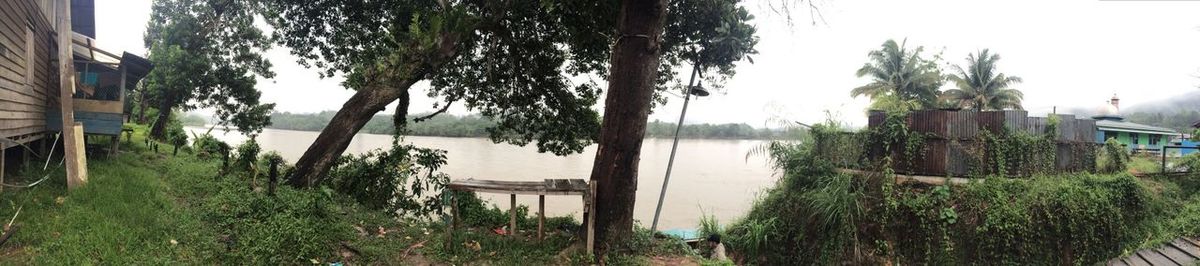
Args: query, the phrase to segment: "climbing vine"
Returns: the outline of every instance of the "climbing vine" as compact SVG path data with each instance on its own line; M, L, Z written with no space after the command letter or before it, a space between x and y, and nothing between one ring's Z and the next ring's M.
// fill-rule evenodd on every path
M1057 146L1053 135L1047 134L1036 135L1022 132L1015 132L1004 128L1000 134L994 134L987 131L980 131L979 138L968 151L973 157L969 162L971 176L983 177L996 175L1014 177L1053 172L1055 168L1056 150Z

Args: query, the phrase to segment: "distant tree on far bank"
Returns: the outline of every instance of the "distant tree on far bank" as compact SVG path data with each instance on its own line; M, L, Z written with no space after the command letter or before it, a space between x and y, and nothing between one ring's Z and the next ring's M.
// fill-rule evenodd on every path
M1022 109L1021 102L1023 98L1023 92L1008 87L1022 82L1021 78L1014 76L1008 76L996 70L996 62L1001 58L996 54L992 53L986 48L974 54L970 54L967 58L968 63L965 69L961 66L954 66L957 74L948 76L948 79L956 84L957 88L948 90L943 93L943 97L953 102L963 109L972 109L977 111L1013 109Z
M419 123L407 125L407 135L420 136L464 137L488 137L487 128L496 125L492 120L476 115L457 116L453 115L438 115ZM744 123L709 124L685 124L680 130L680 138L703 139L775 139L788 137L787 129L757 128ZM334 116L334 110L316 113L297 113L279 112L271 114L271 125L267 128L304 131L321 131ZM393 115L375 115L362 129L361 133L380 134L393 134L395 129L392 123ZM650 138L670 138L674 136L675 123L665 122L655 120L648 123L645 137ZM425 113L409 115L409 120L419 117L429 116Z
M869 77L872 81L867 84L851 90L851 97L866 96L872 100L870 108L880 110L912 110L934 108L938 107L939 89L944 83L944 78L937 63L938 56L928 59L923 58L921 54L924 48L920 46L910 50L903 44L890 39L883 43L880 49L869 53L869 61L855 73L859 77Z

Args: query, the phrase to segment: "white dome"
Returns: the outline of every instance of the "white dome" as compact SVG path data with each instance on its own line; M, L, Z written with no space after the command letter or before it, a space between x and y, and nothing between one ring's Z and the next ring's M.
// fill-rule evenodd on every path
M1096 116L1119 116L1120 114L1118 108L1110 104L1105 104L1101 105L1096 108Z

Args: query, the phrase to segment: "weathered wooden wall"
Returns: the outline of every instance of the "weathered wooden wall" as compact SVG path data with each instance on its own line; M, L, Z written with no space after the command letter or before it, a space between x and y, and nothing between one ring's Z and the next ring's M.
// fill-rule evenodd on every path
M1 0L0 5L0 47L0 83L0 137L15 139L22 142L34 140L46 131L46 109L53 102L57 102L54 97L58 95L57 82L52 82L57 76L57 71L51 61L56 48L52 42L53 32L52 25L44 12L47 1L23 0Z

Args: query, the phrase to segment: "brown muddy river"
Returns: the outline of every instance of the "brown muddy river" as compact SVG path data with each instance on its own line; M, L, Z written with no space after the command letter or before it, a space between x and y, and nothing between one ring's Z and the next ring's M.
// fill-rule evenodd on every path
M773 172L765 163L763 158L751 157L748 161L745 156L748 150L765 142L757 140L717 140L681 139L659 226L660 230L679 228L695 228L702 214L715 215L724 225L742 216L762 190L774 183ZM588 179L597 146L591 145L583 153L567 156L539 153L533 145L522 147L505 144L495 144L486 138L410 137L405 140L419 146L447 150L448 162L441 170L455 179L467 178L522 181L539 181L545 179L579 178ZM650 226L665 172L671 146L671 139L646 139L643 145L634 218L646 227ZM257 139L263 149L277 151L290 162L297 160L317 136L317 132L266 129ZM578 196L546 196L546 211L548 215L573 215L579 220L582 206ZM390 145L391 137L387 135L357 134L346 152L357 154ZM234 132L222 134L219 130L214 130L214 136L233 145L239 144L247 138ZM481 197L504 209L508 209L508 195L482 193ZM518 204L528 205L536 212L537 197L517 195ZM186 130L203 132L205 128L189 127Z

